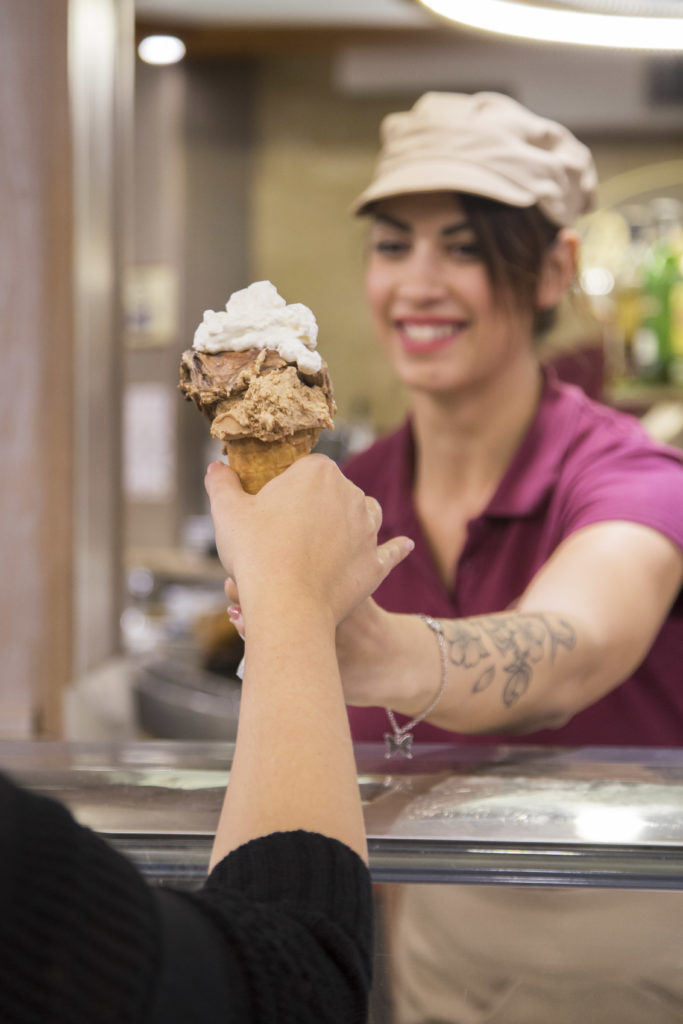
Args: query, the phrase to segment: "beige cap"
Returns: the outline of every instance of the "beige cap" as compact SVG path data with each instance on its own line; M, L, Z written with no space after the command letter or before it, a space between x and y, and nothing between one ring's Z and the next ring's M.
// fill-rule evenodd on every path
M591 153L568 129L553 121L538 116L508 96L488 91L474 94L429 92L423 95L409 111L389 114L381 124L381 148L372 182L351 206L354 213L362 214L370 203L392 196L422 192L451 191L476 194L521 208L537 205L552 222L565 227L593 208L598 179Z

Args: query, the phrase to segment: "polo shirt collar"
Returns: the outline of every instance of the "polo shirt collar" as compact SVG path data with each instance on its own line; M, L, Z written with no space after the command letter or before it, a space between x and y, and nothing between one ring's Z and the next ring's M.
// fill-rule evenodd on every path
M553 368L544 368L541 394L536 414L527 432L508 467L484 514L496 517L520 517L533 515L543 503L559 479L563 462L575 430L575 423L582 404L583 394L578 388L560 384Z
M553 368L544 368L542 389L537 412L530 426L483 515L488 517L513 518L534 515L558 480L564 458L574 432L574 425L583 401L583 393L574 386L560 384ZM397 432L395 452L398 456L384 505L384 526L391 529L405 529L418 524L412 500L415 459L415 445L411 421L409 417Z

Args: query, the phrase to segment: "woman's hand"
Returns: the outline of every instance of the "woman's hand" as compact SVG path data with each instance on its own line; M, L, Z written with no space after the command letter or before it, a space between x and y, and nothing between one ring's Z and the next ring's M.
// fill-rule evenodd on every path
M412 541L404 537L395 538L378 547L376 536L382 519L379 504L347 480L331 460L319 454L302 459L269 483L256 495L245 494L234 471L217 462L208 467L205 484L210 499L218 552L227 573L235 580L244 617L248 619L250 603L256 593L266 590L286 594L289 601L302 601L309 607L328 608L335 625L376 589L389 572L413 549Z

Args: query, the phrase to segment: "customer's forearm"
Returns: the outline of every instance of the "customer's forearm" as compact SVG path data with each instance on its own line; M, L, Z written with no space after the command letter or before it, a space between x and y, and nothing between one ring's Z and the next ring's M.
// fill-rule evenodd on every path
M254 613L247 611L249 643L247 649L236 751L212 857L212 865L243 842L272 832L299 829L314 831L342 840L367 860L364 826L359 798L353 752L334 648L334 622L323 609L296 607L296 614L289 615L288 608L272 601L268 607L262 602Z

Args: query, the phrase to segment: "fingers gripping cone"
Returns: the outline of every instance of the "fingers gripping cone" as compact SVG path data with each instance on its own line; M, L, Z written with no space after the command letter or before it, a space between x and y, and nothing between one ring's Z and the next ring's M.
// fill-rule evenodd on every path
M252 437L226 441L223 449L228 458L230 467L237 473L245 491L251 494L257 493L267 482L280 474L298 459L310 453L318 439L321 430L313 429L299 431L281 440L265 442Z

